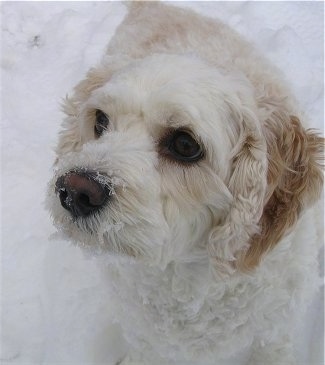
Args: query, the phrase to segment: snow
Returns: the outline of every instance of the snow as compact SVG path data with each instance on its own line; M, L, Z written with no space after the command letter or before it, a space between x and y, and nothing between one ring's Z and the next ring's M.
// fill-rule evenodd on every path
M1 195L1 328L2 332L1 351L2 364L87 364L90 346L95 346L99 355L97 361L109 364L117 353L123 352L118 330L110 332L110 348L105 327L109 320L109 301L95 259L88 258L76 248L57 238L50 238L55 231L43 203L54 157L54 148L61 119L60 101L99 59L116 28L127 12L122 2L1 2L1 9ZM323 98L324 2L289 2L176 2L177 6L188 6L205 15L221 18L257 45L263 53L283 70L310 121L310 126L323 130L324 111ZM321 364L323 347L323 302L320 294L307 314L304 326L298 335L301 346L297 351L301 364Z

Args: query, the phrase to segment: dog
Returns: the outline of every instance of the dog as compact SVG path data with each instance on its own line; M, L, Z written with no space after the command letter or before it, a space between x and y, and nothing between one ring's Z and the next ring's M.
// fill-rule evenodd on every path
M54 175L49 184L47 203L55 224L68 240L101 257L115 313L131 349L123 365L138 361L142 364L223 364L230 359L245 358L244 362L233 360L235 364L295 364L293 345L293 328L318 288L317 254L320 246L315 233L314 212L310 207L319 200L323 184L322 159L324 139L314 131L305 129L301 121L305 118L279 70L262 57L254 47L226 25L187 10L156 2L128 3L128 14L116 31L101 62L91 69L64 104L65 119L59 137Z

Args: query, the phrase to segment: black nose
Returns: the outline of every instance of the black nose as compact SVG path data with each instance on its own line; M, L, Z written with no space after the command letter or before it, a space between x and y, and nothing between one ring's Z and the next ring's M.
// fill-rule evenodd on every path
M70 212L75 217L85 217L97 212L105 205L111 193L111 189L109 184L101 182L105 180L104 176L93 172L84 172L72 171L58 178L56 185L56 192L58 195L62 206Z

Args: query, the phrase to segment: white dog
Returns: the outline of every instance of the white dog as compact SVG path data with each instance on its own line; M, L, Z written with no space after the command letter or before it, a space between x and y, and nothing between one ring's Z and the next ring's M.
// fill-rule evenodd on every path
M67 115L59 138L55 176L50 184L48 201L55 224L69 239L85 248L102 255L117 316L132 350L130 357L144 364L221 364L224 359L247 358L247 364L295 364L292 347L292 329L318 285L317 260L317 242L312 211L303 211L319 199L323 181L320 161L323 149L323 138L301 126L302 116L279 71L268 63L254 48L226 25L185 10L154 2L137 2L129 5L129 13L116 32L101 63L89 71L86 78L78 84L72 97L66 100L65 111Z

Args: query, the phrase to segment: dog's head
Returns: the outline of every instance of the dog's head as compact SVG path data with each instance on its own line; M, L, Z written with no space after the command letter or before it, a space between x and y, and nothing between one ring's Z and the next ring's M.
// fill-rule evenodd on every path
M71 239L85 246L146 260L166 263L173 260L190 260L196 257L210 256L213 267L217 267L219 272L231 272L237 269L252 269L259 261L263 254L273 247L294 224L302 209L317 199L322 186L322 175L317 161L322 150L322 139L315 134L304 130L296 117L292 116L266 87L263 95L259 95L251 83L242 75L220 71L191 56L155 55L140 61L135 61L119 67L104 63L98 68L90 71L87 78L77 86L74 96L66 101L64 109L67 114L59 140L55 175L49 186L49 204L56 225Z

